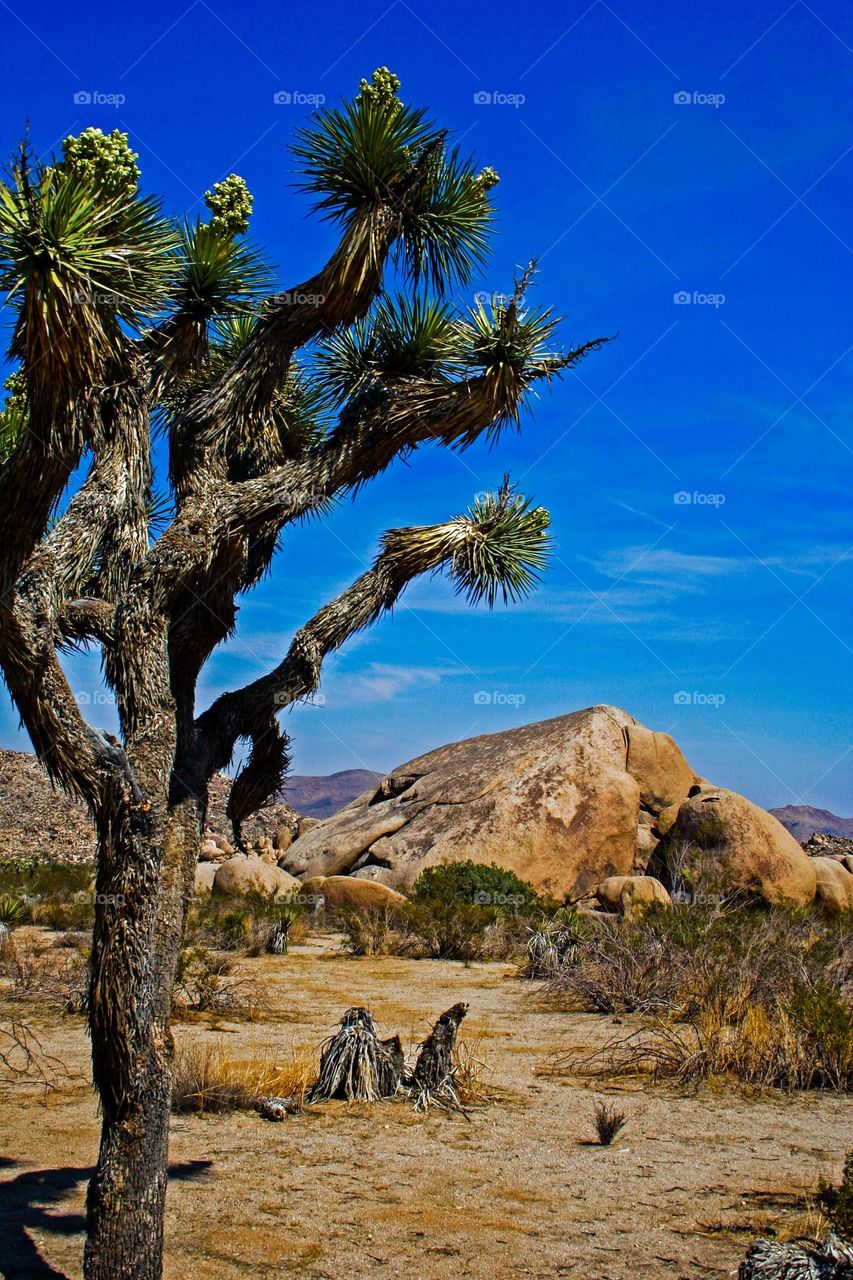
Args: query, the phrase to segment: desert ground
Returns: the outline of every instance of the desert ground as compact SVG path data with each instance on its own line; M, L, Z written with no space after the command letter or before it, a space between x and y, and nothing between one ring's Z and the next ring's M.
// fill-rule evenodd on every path
M519 979L513 966L346 956L334 935L313 937L286 956L241 960L239 970L264 984L271 1014L257 1023L200 1020L176 1023L176 1043L216 1043L238 1058L258 1050L287 1056L306 1047L315 1053L350 1004L368 1005L385 1035L399 1031L407 1048L415 1047L439 1013L461 998L471 1004L461 1038L491 1070L480 1077L487 1099L465 1116L437 1112L416 1116L407 1103L328 1103L276 1124L249 1113L172 1116L166 1280L230 1280L298 1275L323 1280L400 1277L404 1280L481 1280L518 1276L603 1280L660 1277L709 1280L734 1275L749 1240L768 1228L788 1235L806 1226L818 1175L836 1174L850 1140L851 1105L838 1094L749 1094L730 1085L681 1092L640 1081L605 1082L552 1074L554 1053L595 1048L632 1020L550 1011L536 1000L536 985ZM2 1086L0 1115L0 1262L5 1280L81 1277L85 1186L97 1149L99 1116L89 1077L87 1032L80 1016L26 1014L45 1051L66 1068L49 1090L27 1081ZM611 1148L598 1145L591 1116L596 1098L613 1098L627 1115L627 1126Z

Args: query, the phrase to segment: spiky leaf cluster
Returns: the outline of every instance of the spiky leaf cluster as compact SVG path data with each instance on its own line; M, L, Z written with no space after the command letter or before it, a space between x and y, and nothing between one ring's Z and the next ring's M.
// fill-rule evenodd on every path
M365 234L377 238L384 235L398 243L397 262L415 280L425 279L437 291L444 291L457 281L466 281L485 257L492 214L487 195L492 179L477 175L473 164L445 146L445 134L428 121L424 112L402 104L396 96L398 79L382 67L353 101L319 114L312 125L299 132L294 150L303 178L300 188L315 197L315 207L326 217L351 229L363 223Z
M19 307L11 350L29 370L39 369L39 379L57 394L69 393L100 378L107 358L120 344L122 324L136 329L160 309L166 295L175 240L174 229L162 218L157 202L140 199L126 186L109 194L92 185L92 173L84 164L82 174L73 167L33 165L25 151L13 168L10 183L0 185L0 286Z

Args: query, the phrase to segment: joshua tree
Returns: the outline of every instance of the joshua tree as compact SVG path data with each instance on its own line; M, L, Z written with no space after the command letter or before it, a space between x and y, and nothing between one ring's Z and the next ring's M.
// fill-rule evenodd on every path
M172 1044L169 1027L173 983L211 777L246 743L249 756L233 782L228 813L239 843L242 822L281 786L289 747L277 716L318 687L324 657L392 607L414 576L442 568L472 601L518 598L530 589L546 557L548 516L505 485L444 524L386 532L373 567L302 626L277 668L198 713L194 693L204 661L235 627L237 597L264 576L288 527L322 512L426 441L458 449L517 422L529 389L579 362L603 338L557 355L550 346L556 318L524 305L527 272L503 303L456 312L445 299L485 261L491 222L492 169L475 170L424 115L400 101L397 78L383 68L341 109L322 112L298 136L293 151L314 208L340 230L338 248L316 275L278 294L263 261L245 239L252 202L243 180L233 174L206 195L210 218L175 226L138 189L139 171L125 135L87 129L44 165L23 145L0 192L0 278L14 315L8 400L0 421L0 666L35 751L55 783L87 802L96 825L99 849L89 1014L94 1076L103 1116L101 1148L88 1196L86 1280L150 1280L161 1275ZM118 739L87 724L62 670L64 650L97 645L121 721ZM152 457L158 431L168 455L168 473L158 490Z

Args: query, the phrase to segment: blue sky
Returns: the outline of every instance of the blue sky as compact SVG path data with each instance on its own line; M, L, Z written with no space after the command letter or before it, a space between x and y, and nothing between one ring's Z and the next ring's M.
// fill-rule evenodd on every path
M144 186L177 215L196 208L204 190L232 170L244 175L256 199L252 234L279 267L282 288L311 276L332 250L333 235L295 191L286 143L318 94L333 103L382 63L398 72L406 99L425 106L501 177L492 263L458 299L509 289L517 267L538 256L536 300L558 308L565 342L618 332L619 339L545 394L518 434L459 456L425 450L321 522L289 534L272 577L242 602L239 636L208 664L201 699L262 672L281 658L294 628L364 568L384 527L445 519L507 471L552 512L555 553L540 591L527 603L491 614L466 608L443 579L417 583L395 612L330 662L319 703L289 713L296 772L392 766L443 742L609 702L674 735L698 772L767 806L802 802L853 813L851 789L851 370L851 20L841 2L611 4L379 3L285 6L248 0L88 7L3 1L2 145L9 154L27 119L39 152L89 125L126 130L141 158ZM69 662L70 680L98 724L113 721L92 656ZM8 697L0 696L0 743L27 747Z

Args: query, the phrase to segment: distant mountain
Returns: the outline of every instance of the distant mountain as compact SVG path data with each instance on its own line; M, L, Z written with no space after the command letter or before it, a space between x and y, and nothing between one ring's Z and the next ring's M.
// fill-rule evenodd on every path
M342 771L326 776L292 776L287 778L282 795L297 813L311 817L328 818L367 790L376 786L384 775L370 770L356 769Z
M789 805L768 810L801 843L805 842L816 832L848 838L853 838L853 818L842 818L826 810L803 805Z

